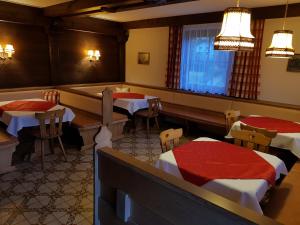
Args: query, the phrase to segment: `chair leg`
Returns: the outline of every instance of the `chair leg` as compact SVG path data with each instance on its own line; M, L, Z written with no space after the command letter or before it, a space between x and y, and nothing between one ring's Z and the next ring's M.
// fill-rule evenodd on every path
M67 160L67 159L64 147L61 140L60 136L58 136L58 138L62 152L64 156L65 160L66 162Z
M53 155L54 153L54 144L53 139L51 139L49 140L50 150Z
M41 142L41 153L40 151L41 157L41 167L43 171L44 167L44 140L40 140Z
M158 117L155 117L155 122L158 129L160 129L158 119Z
M150 132L149 133L150 129L149 120L151 119L147 118L147 138L149 138L149 134Z

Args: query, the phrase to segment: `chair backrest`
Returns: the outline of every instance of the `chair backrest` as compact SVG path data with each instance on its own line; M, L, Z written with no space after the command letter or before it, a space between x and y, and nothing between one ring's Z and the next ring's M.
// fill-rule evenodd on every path
M48 91L43 91L42 94L43 99L50 102L57 104L59 104L60 99L60 95L59 91L55 90L46 90Z
M261 133L255 132L257 131L241 130L232 130L230 134L234 139L234 143L237 145L245 147L253 150L257 150L263 152L268 152L270 143L271 143L272 139L271 137L268 137Z
M61 110L46 111L48 112L40 113L36 113L35 116L37 120L38 118L40 125L40 135L42 139L47 139L56 137L62 135L62 126L63 116L65 112L65 109L59 109Z
M240 111L236 110L228 110L224 112L225 116L226 128L227 132L229 132L234 122L238 121L240 116Z
M169 129L161 132L160 135L160 141L162 152L165 152L170 150L174 147L179 145L179 140L181 136L182 138L183 132L182 128L178 128L180 129Z
M241 123L240 126L241 130L243 130L254 131L262 134L268 137L273 138L277 135L277 131L274 130L274 131L263 129L265 128L259 128L247 125Z
M160 107L160 99L158 98L152 98L154 99L150 99L146 100L148 101L149 108L148 106L148 117L155 117L159 115Z

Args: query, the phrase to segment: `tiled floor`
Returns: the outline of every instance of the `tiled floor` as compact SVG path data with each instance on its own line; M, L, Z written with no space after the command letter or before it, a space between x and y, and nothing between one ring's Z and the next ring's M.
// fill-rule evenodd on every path
M88 225L92 224L93 216L93 175L92 150L81 152L75 149L68 149L68 162L64 162L59 151L54 155L47 155L44 172L41 170L39 160L21 164L15 172L8 173L0 176L0 225L36 225L40 224L55 225ZM140 131L135 134L128 134L123 138L113 143L113 147L133 156L140 160L152 163L156 160L161 152L159 141L159 130L153 130L148 140L144 131Z
M83 225L88 224L92 224L93 214L93 181L92 158L92 151L80 152L76 150L68 150L68 162L64 162L59 154L47 156L44 171L40 170L40 163L36 161L29 163L24 163L14 172L8 173L0 176L0 224L18 224L22 225L33 224L46 224L50 225L71 224Z

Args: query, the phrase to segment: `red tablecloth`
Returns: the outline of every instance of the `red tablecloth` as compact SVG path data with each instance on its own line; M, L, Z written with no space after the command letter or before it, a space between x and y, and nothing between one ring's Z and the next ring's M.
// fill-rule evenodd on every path
M145 95L136 93L123 92L125 93L113 93L113 99L118 99L122 98L129 99L144 99L145 97Z
M248 117L240 121L248 125L260 128L264 128L268 130L275 130L279 133L300 133L300 124L295 123L295 122L284 120L274 118L266 117Z
M262 179L267 180L272 186L275 182L275 177L276 173L274 167L253 151L234 145L222 142L203 141L199 142L195 140L174 149L173 154L176 160L179 169L184 179L195 184L200 186L211 180L218 179Z
M7 104L0 106L0 116L2 116L3 112L6 111L46 111L55 106L56 104L46 101L14 101Z

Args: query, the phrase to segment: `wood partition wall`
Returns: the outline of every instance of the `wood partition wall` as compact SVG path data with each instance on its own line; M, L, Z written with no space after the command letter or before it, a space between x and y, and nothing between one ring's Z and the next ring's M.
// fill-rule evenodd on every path
M90 18L52 18L43 16L42 9L24 6L0 1L0 44L4 45L9 43L14 45L15 53L11 60L0 60L0 88L28 87L66 84L116 81L124 81L125 75L125 43L127 39L126 34L119 23ZM96 62L90 62L87 57L87 49L98 49L101 53L101 59Z
M116 150L105 148L96 152L96 178L95 195L95 225L131 224L148 225L199 225L197 224L208 225L241 224L246 225L250 224L273 225L280 224L269 218L260 215L235 203L213 193L173 176L153 167L149 164L135 159Z

